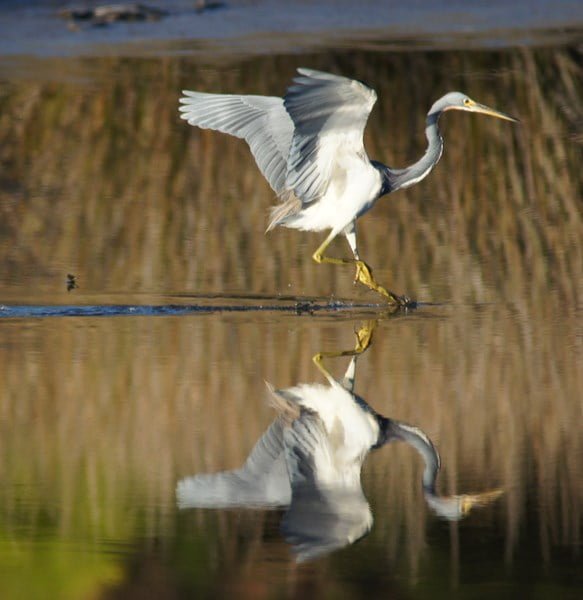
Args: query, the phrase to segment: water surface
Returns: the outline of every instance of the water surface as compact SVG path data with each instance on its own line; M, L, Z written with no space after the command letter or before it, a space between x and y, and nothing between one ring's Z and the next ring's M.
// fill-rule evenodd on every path
M298 6L279 0L237 0L211 3L218 7L198 12L191 0L167 0L147 5L166 10L168 14L159 21L122 22L109 26L92 26L85 21L68 22L58 16L60 8L83 6L83 3L60 2L53 0L28 0L23 2L5 1L0 8L0 52L4 57L32 56L134 56L189 55L207 61L232 60L234 55L264 55L271 52L285 53L335 47L347 48L368 46L388 50L475 48L498 48L504 46L561 45L568 42L577 44L583 27L583 10L578 0L555 0L552 5L544 0L532 0L514 3L510 6L503 0L475 3L469 8L466 2L416 0L413 4L381 3L368 0L356 3L349 0L323 0L303 2ZM85 7L109 3L86 2Z
M581 478L581 357L576 316L553 310L532 324L500 306L426 309L415 314L381 319L371 347L359 362L355 390L379 412L422 428L440 449L443 467L438 483L441 493L465 493L503 487L505 495L493 505L476 510L458 524L440 520L427 509L420 490L421 463L414 450L393 444L370 454L362 483L375 520L369 535L355 545L299 566L279 529L283 511L198 509L177 512L174 493L177 480L191 474L237 468L272 420L264 380L278 387L325 381L310 361L314 352L350 349L362 318L259 315L89 318L3 320L0 331L3 370L2 417L2 576L3 596L78 597L136 594L153 586L161 597L195 593L275 596L297 593L306 586L315 593L359 597L371 593L426 597L440 590L462 598L494 590L509 597L529 590L575 597L580 584ZM348 358L328 359L329 369L340 378Z

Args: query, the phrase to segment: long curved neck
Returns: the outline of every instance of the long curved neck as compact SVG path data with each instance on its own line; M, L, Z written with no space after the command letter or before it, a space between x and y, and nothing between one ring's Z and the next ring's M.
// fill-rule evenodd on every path
M423 491L427 494L436 496L435 485L436 480L441 464L439 455L435 447L427 435L420 429L411 425L397 421L389 420L391 425L390 430L390 434L386 436L386 442L393 436L410 445L422 456L425 466L422 478Z
M377 446L388 442L392 439L398 439L414 447L423 458L425 466L422 478L422 486L425 499L430 508L440 517L450 520L459 520L467 514L473 506L483 506L489 504L498 498L504 491L500 489L495 489L477 494L469 494L446 496L439 495L436 490L436 480L440 467L440 458L436 448L426 434L418 428L407 424L382 417L378 417L381 421L381 438Z
M417 183L426 177L437 163L441 157L443 150L443 140L439 132L438 123L439 118L443 111L440 98L431 108L426 117L426 123L425 132L428 143L427 149L422 157L412 165L404 169L396 171L394 174L393 190L406 188Z
M442 497L436 491L436 480L440 467L440 457L432 442L424 432L416 427L399 422L393 421L392 431L394 436L414 447L424 460L425 466L422 478L422 486L425 499L430 508L439 516L451 520L459 520L464 514L464 510L459 496Z

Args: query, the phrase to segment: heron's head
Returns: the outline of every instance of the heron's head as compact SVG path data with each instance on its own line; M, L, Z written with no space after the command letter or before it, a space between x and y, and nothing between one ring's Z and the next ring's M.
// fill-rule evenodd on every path
M450 92L441 98L438 102L441 106L439 107L442 112L450 110L458 110L483 114L517 123L519 120L507 114L479 103L475 101L466 95L460 92Z
M439 496L435 494L426 493L425 497L428 504L437 515L448 520L457 521L467 516L474 508L487 506L502 496L504 492L502 489L495 489L475 494L466 494L450 496Z

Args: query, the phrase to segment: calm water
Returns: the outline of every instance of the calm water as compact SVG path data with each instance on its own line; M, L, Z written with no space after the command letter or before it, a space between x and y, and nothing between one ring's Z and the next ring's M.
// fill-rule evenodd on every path
M428 597L579 598L583 591L583 314L582 56L570 33L561 46L493 50L453 51L375 52L346 42L311 53L264 56L177 57L171 51L151 58L70 55L60 58L0 59L0 541L0 598L64 599L229 597L422 598ZM477 99L521 118L520 127L470 115L448 115L442 120L446 147L442 161L427 181L378 204L360 223L360 249L381 283L429 303L410 313L388 314L368 292L352 286L352 270L314 264L310 258L322 236L278 229L264 236L272 196L242 142L189 128L177 118L177 98L182 88L281 95L297 65L343 72L367 81L380 94L365 140L371 156L399 167L423 152L422 120L433 99L448 89L463 89ZM442 519L427 503L421 490L422 460L412 447L395 442L370 453L363 469L360 513L344 511L343 518L370 516L370 531L355 544L346 538L337 548L303 563L289 531L290 513L286 507L178 508L176 486L184 477L239 468L274 419L265 382L278 388L327 382L311 360L316 353L350 351L362 323L376 323L371 347L358 359L355 392L381 414L421 428L440 451L442 467L436 486L442 496L503 489L503 496L456 521ZM350 358L325 358L325 368L341 380ZM321 522L333 514L309 504L301 515ZM67 293L68 274L75 275L78 287ZM332 251L340 255L348 250L339 241Z
M429 597L438 594L472 598L488 594L578 597L581 583L581 355L574 332L578 322L557 309L533 323L500 306L426 309L412 315L380 319L370 348L358 363L356 391L380 413L421 427L440 449L443 467L437 486L444 495L503 488L506 494L493 505L476 509L462 522L445 522L428 510L420 490L421 460L406 445L392 444L369 455L362 483L374 520L370 534L358 543L312 562L298 563L280 531L283 509L176 510L175 485L184 476L239 467L273 418L264 381L279 387L325 382L310 360L314 352L351 349L360 318L253 314L159 317L14 319L0 322L3 380L2 403L1 581L3 597L141 597L147 590L155 597L234 595L272 597L309 593L334 597L386 596ZM340 378L349 359L328 359L329 369Z

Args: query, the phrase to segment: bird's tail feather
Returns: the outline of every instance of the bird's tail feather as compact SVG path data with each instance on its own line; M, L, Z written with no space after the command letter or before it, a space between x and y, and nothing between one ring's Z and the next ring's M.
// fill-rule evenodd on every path
M285 222L289 218L298 214L302 207L302 201L296 196L294 192L290 190L282 193L280 196L280 203L270 209L270 220L266 232L270 231L277 226Z
M287 390L275 390L271 384L265 382L270 393L268 403L275 410L279 418L287 425L291 424L295 420L299 418L301 413L302 408L298 403L296 397Z

